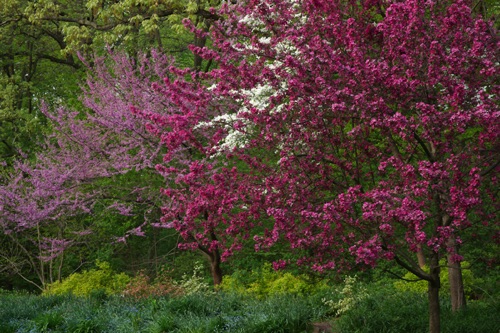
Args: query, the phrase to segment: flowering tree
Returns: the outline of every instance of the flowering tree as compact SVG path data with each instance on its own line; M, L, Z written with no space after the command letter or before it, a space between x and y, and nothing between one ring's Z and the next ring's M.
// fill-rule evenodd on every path
M173 228L178 231L184 240L179 248L199 250L210 259L212 277L215 285L219 284L222 280L221 262L226 259L235 251L241 249L242 241L249 238L251 227L257 224L260 216L257 203L262 200L262 193L255 190L256 175L241 173L241 168L252 162L252 157L245 161L240 160L238 166L227 153L225 145L219 146L220 139L225 136L227 145L237 144L238 138L231 138L226 135L228 130L225 126L232 117L225 112L237 106L226 99L214 99L212 92L199 83L205 75L195 71L170 68L171 72L177 75L176 79L164 79L164 85L154 85L156 91L175 105L169 113L158 113L133 107L132 112L141 116L147 123L148 130L160 138L167 151L162 164L155 166L167 182L162 192L165 197L162 209L163 215L160 222L153 225L162 228ZM187 75L189 80L183 78Z
M95 60L92 73L89 77L82 101L88 111L84 115L61 108L52 111L46 105L42 109L54 128L54 133L43 142L41 152L36 155L34 163L28 159L16 163L14 172L0 185L0 229L12 244L10 250L0 254L6 267L26 278L27 268L36 273L37 281L29 280L41 288L47 284L61 278L62 254L65 249L82 241L81 237L91 232L92 226L71 226L84 214L93 214L97 203L107 205L107 211L127 216L132 214L136 207L145 212L145 224L149 216L158 210L157 194L161 178L154 169L161 147L157 138L149 134L140 120L128 110L131 104L146 110L168 110L168 101L158 98L151 87L152 80L167 76L165 71L172 59L153 52L150 58L145 56L137 62L122 55L111 55L111 59L100 58ZM119 194L120 177L132 171L137 172L140 176L126 195ZM144 234L140 228L129 230L128 234ZM150 181L156 177L156 183Z
M197 54L218 61L218 68L209 74L210 86L208 92L201 85L173 82L187 89L176 93L182 105L191 104L175 122L150 114L146 116L160 127L183 129L161 134L165 144L176 142L177 149L198 146L204 162L188 163L178 180L192 188L202 169L204 177L214 171L212 182L204 182L203 191L211 187L229 189L225 181L218 183L215 177L224 162L216 159L222 156L242 163L233 162L239 175L223 173L229 183L238 182L237 193L243 189L254 197L232 194L229 202L220 201L228 192L212 191L201 200L199 195L180 197L170 189L165 191L181 209L164 208L164 220L180 230L197 219L198 224L205 232L194 235L204 240L214 227L206 222L216 211L217 223L227 223L228 230L255 227L255 222L223 218L229 209L255 213L239 217L269 217L274 221L272 227L254 236L258 247L269 247L284 239L303 256L297 261L319 270L352 269L352 257L360 264L375 266L379 259L392 260L429 283L430 332L439 332L439 258L447 256L451 275L458 274L453 280L460 283L460 237L473 223L471 212L481 212L482 184L484 180L495 183L494 171L498 171L500 122L498 72L498 39L491 25L473 14L468 1L337 1L249 0L223 6L218 14L225 18L213 27L214 52L205 48L192 48ZM413 254L422 251L430 270L423 270ZM179 173L177 168L161 167L161 171ZM193 133L204 127L206 132L195 138ZM190 80L195 83L205 75L198 74ZM219 208L207 214L207 206ZM173 164L170 153L164 161Z

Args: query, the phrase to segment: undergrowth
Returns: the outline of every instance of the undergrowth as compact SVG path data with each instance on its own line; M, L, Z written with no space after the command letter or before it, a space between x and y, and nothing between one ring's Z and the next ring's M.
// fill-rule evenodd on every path
M103 292L94 292L84 298L73 295L37 295L0 292L0 333L98 333L103 332L130 333L135 332L158 333L168 332L177 333L215 333L219 332L264 333L292 333L312 332L311 322L320 321L331 321L335 333L357 333L428 332L428 306L426 295L418 292L400 291L391 283L367 284L352 278L347 278L344 283L323 292L306 295L299 295L291 293L281 293L264 297L239 293L213 292L202 293L170 294L161 296L141 297L110 295ZM443 333L499 333L500 323L497 315L500 311L500 303L496 297L486 297L480 300L469 301L465 311L452 313L449 298L443 295L441 316Z

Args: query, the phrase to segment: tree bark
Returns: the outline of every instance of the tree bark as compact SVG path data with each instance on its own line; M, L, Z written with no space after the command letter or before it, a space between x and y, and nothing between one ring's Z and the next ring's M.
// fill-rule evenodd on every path
M425 267L426 263L425 256L421 246L419 245L418 244L417 257L419 267L423 269Z
M222 279L223 275L221 267L221 258L220 253L218 249L210 250L198 243L198 248L203 254L207 256L210 261L210 268L214 286L220 285L222 283ZM212 233L212 239L216 240L215 234Z
M211 272L213 280L214 286L220 285L222 282L222 276L223 278L222 270L220 264L221 263L219 251L214 251L213 255L211 257Z
M222 279L223 275L221 267L221 259L220 254L218 250L209 251L204 247L200 245L198 247L201 251L201 252L207 256L210 261L210 268L214 286L220 285L222 283Z
M437 254L434 254L430 261L430 276L431 278L428 283L428 290L429 312L429 333L440 333L440 305L439 300L440 278L439 274L440 272L438 256Z
M461 266L460 262L455 262L451 256L458 251L457 246L455 238L451 237L447 243L447 247L455 249L452 253L448 253L447 258L448 269L450 288L450 295L451 299L452 311L455 312L464 309L466 306L466 301Z

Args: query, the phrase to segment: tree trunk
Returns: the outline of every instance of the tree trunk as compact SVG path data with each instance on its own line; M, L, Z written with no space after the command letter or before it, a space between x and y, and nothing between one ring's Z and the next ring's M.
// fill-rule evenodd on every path
M219 251L213 251L217 253L214 253L211 257L211 272L213 280L214 286L220 285L222 282L222 270L220 264L221 263L220 256L218 252Z
M461 266L460 262L455 262L451 256L458 251L456 242L454 238L450 238L447 243L447 247L455 249L453 252L448 254L447 257L448 270L450 287L450 295L451 299L452 311L455 312L464 309L466 305L466 300L464 290L463 278L462 273Z
M425 256L421 246L422 245L418 245L417 254L417 258L419 266L419 267L423 269L425 267L426 263Z
M440 306L439 299L440 279L439 272L440 274L439 262L437 254L434 254L430 261L430 274L431 278L428 283L428 290L429 312L429 333L440 333Z
M221 267L221 259L220 254L218 249L217 249L210 251L205 247L201 245L198 245L199 251L200 249L202 253L207 256L210 261L210 268L214 286L220 285L222 283L222 279L223 275ZM214 234L213 237L215 237Z
M223 275L221 267L221 260L219 250L209 251L205 248L201 246L199 246L199 248L203 254L207 256L210 261L210 268L211 274L213 281L214 286L220 285L222 283L222 279Z

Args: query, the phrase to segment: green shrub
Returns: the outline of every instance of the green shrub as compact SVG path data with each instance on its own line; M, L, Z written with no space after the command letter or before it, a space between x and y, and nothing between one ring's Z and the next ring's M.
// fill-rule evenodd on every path
M323 319L331 310L320 301L320 294L309 297L287 294L281 294L261 299L240 294L219 292L210 294L197 293L178 297L158 297L138 300L126 297L108 296L105 302L97 302L91 297L16 295L12 294L0 295L0 333L26 332L41 333L45 332L92 333L106 332L123 333L148 332L152 333L175 332L192 332L299 333L311 331L310 323ZM355 305L349 306L331 323L335 326L334 333L365 333L428 332L428 302L425 294L397 290L392 284L361 284L355 281L346 283L354 288L341 286L338 294L333 295L335 303L350 304L341 302L365 290L366 295L356 300ZM492 298L469 302L465 310L457 313L452 313L449 297L442 297L441 302L442 333L499 333L500 322L495 319L500 311L500 302Z
M337 319L336 323L339 332L346 333L377 333L426 332L428 329L428 322L427 303L426 295L416 293L400 292L396 290L388 288L374 290L370 288L370 293L363 298L357 301L355 306L346 311Z
M157 318L153 319L148 332L204 332L208 333L219 332L271 333L284 332L291 333L306 332L310 322L322 316L325 311L320 302L311 302L309 299L288 294L269 297L263 300L236 294L226 294L222 292L213 295L195 294L170 299L166 302L160 302L161 308Z
M394 286L400 291L404 291L420 293L427 293L428 287L427 281L420 279L412 273L408 272L402 277L406 280L399 280L394 282ZM470 299L475 285L480 283L480 279L475 278L471 270L467 269L470 265L465 260L462 264L462 272L464 287L464 291L467 298ZM448 269L446 267L446 260L443 259L439 262L442 267L440 273L441 286L440 293L443 295L449 295L450 289ZM424 270L429 271L426 266Z
M178 328L178 327L175 321L175 318L169 314L165 315L162 315L151 324L148 331L151 333L166 333L171 332Z
M87 320L82 320L76 323L73 323L67 327L67 332L72 333L97 333L102 332L102 329L98 322L94 319L89 319L91 320L85 319Z
M49 332L57 328L64 322L64 318L62 314L60 312L52 311L48 311L50 312L45 312L38 315L34 320L34 321L39 332Z
M61 282L56 282L48 285L42 294L49 295L53 295L72 294L76 296L85 296L87 297L93 294L95 295L99 294L98 290L102 290L107 295L117 294L123 291L130 279L125 273L115 273L107 262L96 261L97 269L93 269L79 273L72 274Z
M18 332L18 325L8 322L3 322L1 326L0 324L0 333L14 333Z
M451 305L447 303L442 312L442 321L443 333L455 333L459 332L474 333L496 333L500 332L500 321L498 318L498 313L500 313L500 302L491 299L486 301L472 301L468 302L466 309L458 312L454 312L450 311Z
M273 270L270 264L266 264L259 270L254 271L248 275L238 271L229 276L224 277L222 283L219 287L221 291L237 293L245 295L252 295L260 298L275 295L285 294L300 295L310 295L328 289L327 281L323 280L319 282L314 282L306 275L293 275L292 273Z

